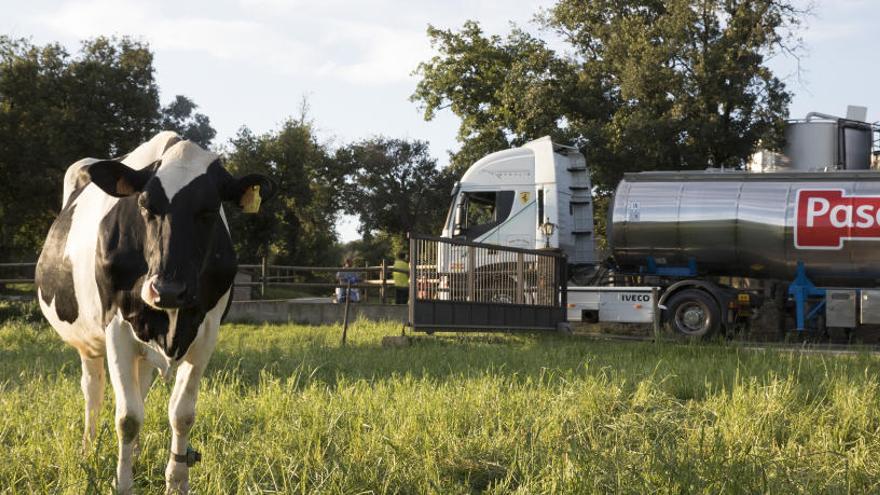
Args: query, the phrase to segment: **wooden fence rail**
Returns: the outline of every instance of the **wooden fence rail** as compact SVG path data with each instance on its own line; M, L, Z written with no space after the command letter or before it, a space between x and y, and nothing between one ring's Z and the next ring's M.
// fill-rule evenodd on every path
M35 262L7 262L5 263L0 263L0 284L29 284L34 282L34 276Z
M375 266L347 267L312 267L268 264L239 264L239 272L252 276L252 282L237 282L235 286L250 287L259 287L261 297L265 296L267 288L274 287L301 288L330 288L343 287L335 279L334 274L340 272L351 272L367 275L362 282L350 284L352 288L363 289L365 299L369 290L377 290L380 300L383 304L387 302L388 289L394 287L391 275L396 272L408 274L408 270L394 268L383 261L381 265ZM0 284L33 284L35 262L17 262L15 263L0 263Z
M259 287L261 296L265 296L267 288L274 286L292 288L334 288L341 287L340 283L335 280L334 274L341 272L351 272L366 275L361 282L351 284L351 288L364 289L364 299L370 290L377 290L380 301L384 304L388 299L388 289L394 287L391 275L395 273L401 273L408 274L408 270L394 268L383 260L382 264L377 266L343 267L313 267L282 265L275 265L266 263L256 264L239 264L239 271L253 276L253 282L237 283L238 286Z

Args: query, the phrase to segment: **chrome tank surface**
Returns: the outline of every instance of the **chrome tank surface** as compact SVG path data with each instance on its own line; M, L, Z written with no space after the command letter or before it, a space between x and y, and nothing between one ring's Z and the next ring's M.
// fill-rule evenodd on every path
M608 235L616 263L623 269L646 267L650 256L660 265L681 266L695 259L699 274L793 280L797 261L803 261L811 279L819 285L872 287L880 286L880 172L848 171L819 173L797 172L772 173L708 172L651 172L626 174L616 190Z

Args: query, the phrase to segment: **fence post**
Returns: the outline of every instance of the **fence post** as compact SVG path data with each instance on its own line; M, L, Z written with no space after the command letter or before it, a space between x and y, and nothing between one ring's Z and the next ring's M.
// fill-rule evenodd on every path
M351 282L350 279L347 283L345 291L345 302L343 324L342 343L343 347L346 344L348 324L349 320L349 314L350 296Z
M263 256L261 262L261 278L260 276L261 284L261 298L265 298L266 294L267 283L268 269L268 256Z
M380 303L384 305L386 302L386 282L387 278L386 271L386 261L383 256L381 261L380 282L381 280L380 289Z
M364 303L368 302L369 294L369 290L367 286L368 284L364 283L362 298L361 297L360 302ZM364 264L365 271L363 273L364 276L363 279L364 282L368 281L370 273L368 269L369 268L369 264L365 259Z

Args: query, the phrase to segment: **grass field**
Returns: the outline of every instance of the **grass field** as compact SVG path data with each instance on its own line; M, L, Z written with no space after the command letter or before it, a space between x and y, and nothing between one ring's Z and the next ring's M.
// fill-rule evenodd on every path
M781 352L758 352L730 346L597 342L575 337L537 336L420 337L408 348L382 348L381 337L399 331L396 325L359 322L349 331L350 345L339 347L339 327L225 325L201 392L193 443L205 458L191 473L195 493L745 493L880 493L880 358L866 355L832 357ZM98 447L84 455L79 451L82 426L78 359L37 317L12 316L0 315L0 410L0 493L107 493L115 467L115 438L112 425L112 394L108 387ZM170 386L158 381L148 396L142 455L135 469L138 493L161 493L169 434L165 412Z

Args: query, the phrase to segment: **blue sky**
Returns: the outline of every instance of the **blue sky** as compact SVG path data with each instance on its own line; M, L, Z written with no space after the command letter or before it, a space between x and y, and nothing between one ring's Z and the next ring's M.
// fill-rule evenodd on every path
M149 1L127 0L0 0L0 34L30 38L38 44L56 40L74 49L79 40L102 34L133 35L150 43L155 53L155 66L164 104L178 93L195 99L217 130L222 143L245 124L258 133L273 129L288 116L297 114L304 95L324 140L337 144L377 135L430 140L432 152L442 164L447 162L447 150L456 149L457 118L447 112L426 123L416 105L408 101L417 81L411 74L418 63L433 54L424 31L429 23L442 27L458 27L467 19L479 20L490 33L506 33L511 21L525 26L540 8L552 5L554 1L422 0L305 1L301 0ZM873 32L880 20L880 0L827 0L814 3L814 15L807 20L802 33L806 50L800 61L780 56L770 62L775 71L784 77L794 96L791 117L801 117L810 110L843 115L847 104L867 105L869 121L880 120L878 51ZM353 220L347 218L337 226L343 240L357 237Z

